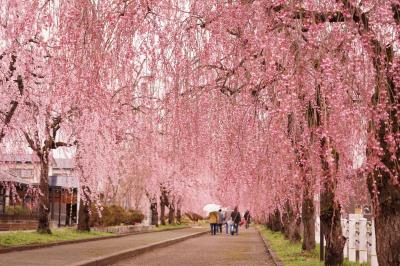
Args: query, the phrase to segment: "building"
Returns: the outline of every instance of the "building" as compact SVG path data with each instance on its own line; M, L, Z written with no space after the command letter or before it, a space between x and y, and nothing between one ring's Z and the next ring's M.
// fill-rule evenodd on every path
M70 158L55 158L55 163L52 167L52 173L49 177L50 195L50 219L54 222L56 221L58 226L72 225L77 223L77 197L78 181L74 172L74 160Z
M39 159L33 154L4 154L0 156L0 219L36 219L37 215L37 204L35 195L35 188L37 188L40 180L40 170ZM74 160L68 158L62 159L54 158L50 155L49 180L50 222L54 226L72 225L76 222L77 212L77 195L78 181L74 174Z

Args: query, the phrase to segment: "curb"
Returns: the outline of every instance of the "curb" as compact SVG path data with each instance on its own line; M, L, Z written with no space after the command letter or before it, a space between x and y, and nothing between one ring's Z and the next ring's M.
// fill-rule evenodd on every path
M158 242L151 244L146 245L113 253L105 256L102 256L80 262L76 264L71 264L77 266L98 266L109 265L117 262L121 260L131 258L153 250L159 248L164 247L193 238L203 235L208 233L208 231L203 231L205 232L201 232L188 235Z
M0 254L4 254L6 253L22 251L38 249L56 246L64 245L81 243L88 242L104 240L123 237L128 236L148 233L152 233L168 231L184 229L191 228L191 227L187 226L189 227L175 228L170 228L163 230L153 231L135 232L123 234L113 235L108 236L96 237L84 239L70 240L50 243L44 244L36 244L21 246L8 247L4 248L0 248Z
M283 262L282 262L271 248L269 244L267 239L263 236L259 228L257 226L257 230L259 234L259 235L263 241L264 244L268 252L272 258L273 261L276 266L284 266Z

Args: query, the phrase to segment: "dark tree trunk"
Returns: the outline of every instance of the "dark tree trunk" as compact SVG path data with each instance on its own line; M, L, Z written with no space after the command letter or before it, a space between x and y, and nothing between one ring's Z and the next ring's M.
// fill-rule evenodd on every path
M292 242L297 242L301 240L300 229L301 221L297 214L293 209L291 205L287 201L285 208L286 212L282 215L283 227L284 236Z
M80 203L79 216L77 228L80 231L85 231L89 232L90 230L90 212L91 202L90 198L88 194L90 193L89 189L86 187L82 187L82 193Z
M399 173L400 157L400 150L399 139L395 140L394 144L388 144L389 135L394 139L400 132L399 110L400 102L400 89L398 83L396 84L393 73L399 73L399 67L396 69L392 68L394 50L392 46L387 46L378 42L377 40L371 40L374 52L373 61L376 72L376 83L375 92L372 98L372 103L381 118L376 121L372 120L371 124L376 126L371 128L375 141L380 144L378 152L375 142L369 143L368 147L367 156L379 154L382 166L376 166L375 170L369 173L367 181L375 212L375 225L377 254L379 266L400 265L400 186L395 183L400 181ZM399 7L391 6L396 8L394 14L399 14ZM385 110L379 110L383 105L385 106ZM399 26L400 19L395 20Z
M396 265L400 265L400 187L397 185L400 180L398 175L399 171L400 148L398 136L400 132L399 110L400 100L400 89L395 75L400 71L395 61L396 59L393 44L383 43L370 26L368 13L363 13L360 8L347 1L345 6L349 12L363 14L364 18L360 20L357 16L353 16L353 21L360 30L359 32L371 54L373 64L375 71L375 91L373 97L371 97L371 103L376 113L369 123L369 129L375 138L369 138L367 154L367 158L372 155L379 154L381 163L385 166L370 172L367 180L376 215L375 219L377 254L379 265L383 266ZM399 27L400 23L400 6L393 3L391 6L391 10L394 21ZM394 138L394 143L388 145L388 140ZM376 143L379 143L379 150L377 150ZM394 176L390 177L389 172Z
M181 224L182 217L181 213L181 209L178 208L176 212L176 220L178 224Z
M341 208L338 202L334 198L334 193L329 189L330 184L325 184L325 191L321 193L321 214L320 216L322 232L326 240L325 257L325 265L334 266L343 265L343 251L345 240L342 234L341 225L341 216L340 212Z
M373 189L373 181L371 177L368 178L368 183L371 195L373 199L374 209L377 213L375 219L376 244L378 261L380 266L400 265L400 187L392 184L389 175L383 171L379 173L377 170L374 175L378 192L380 193L376 196Z
M175 224L175 197L172 197L172 200L170 200L170 203L168 207L169 207L168 222L170 224Z
M178 224L181 224L181 220L182 216L181 211L181 206L182 198L180 197L179 196L176 204L177 211L176 212L176 220Z
M323 181L320 199L320 219L322 232L326 239L325 260L325 265L334 266L338 266L343 264L343 250L345 242L345 239L342 234L341 223L341 205L335 200L336 180L334 174L338 170L336 169L330 169L329 164L329 157L332 156L335 162L336 168L338 167L339 155L334 151L330 155L328 139L327 137L321 137L321 162L323 173Z
M174 224L175 222L175 208L174 204L170 204L169 206L168 221L169 224Z
M163 226L164 225L166 224L165 219L165 204L161 196L160 199L160 222Z
M160 190L161 190L160 201L160 221L162 225L164 225L166 224L165 219L165 207L169 205L168 194L167 188L161 185Z
M303 223L303 235L302 250L307 251L315 250L315 211L313 199L313 177L311 174L311 168L309 160L309 155L308 140L299 141L302 139L298 137L299 132L303 132L304 125L303 121L298 121L298 126L296 131L294 115L289 113L288 118L288 133L292 143L296 156L297 164L299 167L301 176L303 183L302 207L301 212L302 212L301 219ZM314 120L315 113L311 111L307 111L307 121ZM308 126L310 129L313 125L309 122L308 122Z
M38 225L37 232L51 234L49 223L49 214L50 210L49 199L49 186L48 182L49 162L49 155L48 151L44 151L39 157L40 161L40 184L39 186L41 193L39 197L39 212Z
M288 203L286 203L285 210L282 215L282 222L283 226L282 227L282 231L285 237L285 238L289 239L289 234L290 224L291 214L290 205L288 208Z
M393 190L397 189L397 203L396 201L388 203L389 202L384 203L381 207L379 215L376 216L375 221L375 225L377 253L378 261L380 266L385 266L400 265L400 210L399 187L393 189Z
M316 245L315 238L315 218L314 195L314 185L313 177L311 174L311 167L309 164L309 153L307 148L301 145L300 153L299 164L303 182L302 208L301 211L302 215L301 217L303 225L303 235L302 250L306 251L310 251L314 250Z
M150 201L151 215L151 224L154 225L158 226L158 217L157 202L155 197Z
M282 224L281 221L281 217L280 212L277 208L272 215L271 213L269 216L268 223L268 227L273 231L278 232L283 230Z
M309 193L307 188L306 188L303 193L302 212L303 232L304 238L303 236L302 249L305 251L310 251L314 250L316 245L315 240L315 209L312 195Z
M298 215L297 214L294 220L293 218L292 226L293 224L290 234L290 240L293 242L300 242L301 240L301 217Z

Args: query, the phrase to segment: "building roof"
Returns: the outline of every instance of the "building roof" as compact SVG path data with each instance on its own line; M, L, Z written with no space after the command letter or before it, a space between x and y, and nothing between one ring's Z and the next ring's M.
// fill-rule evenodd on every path
M23 184L30 184L28 180L23 179L13 175L8 172L1 170L0 171L0 182L13 182Z
M26 163L30 163L35 162L35 163L39 162L39 158L36 155L32 154L1 154L0 157L0 161L5 162L13 162Z
M68 158L54 158L55 162L55 166L54 164L53 168L60 169L73 169L75 165L75 163L74 159Z
M9 163L31 163L31 164L35 163L39 163L39 158L34 154L0 154L0 162ZM49 157L51 166L52 165L55 165L55 159L50 155Z

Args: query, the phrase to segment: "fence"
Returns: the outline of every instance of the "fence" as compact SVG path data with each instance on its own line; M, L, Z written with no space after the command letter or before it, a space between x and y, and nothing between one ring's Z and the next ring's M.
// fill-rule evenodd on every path
M344 257L348 259L351 262L356 262L363 263L370 262L370 266L378 266L377 256L376 251L376 243L374 221L369 221L360 214L350 214L348 219L342 219L341 223L343 235L346 239L346 242L344 248ZM316 230L315 239L318 244L320 243L320 221L318 216L316 219Z

